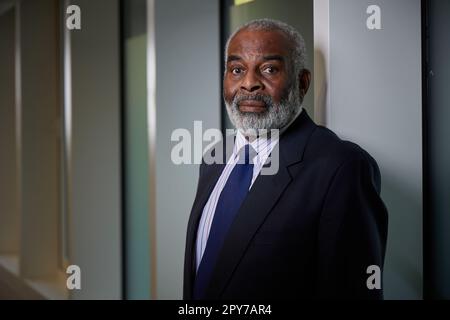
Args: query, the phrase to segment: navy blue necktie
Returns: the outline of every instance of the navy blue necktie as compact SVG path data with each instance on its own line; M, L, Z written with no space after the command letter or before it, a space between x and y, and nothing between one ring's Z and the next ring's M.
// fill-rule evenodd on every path
M250 160L250 148L253 150L247 143L240 151L240 157L238 162L233 169L221 193L218 201L206 246L203 256L196 275L194 287L194 299L203 299L219 254L228 231L239 209L249 190L253 175L253 165Z

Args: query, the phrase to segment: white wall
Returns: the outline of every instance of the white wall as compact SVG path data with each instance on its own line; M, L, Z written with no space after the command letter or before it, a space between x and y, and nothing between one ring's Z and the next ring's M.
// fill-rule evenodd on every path
M382 178L382 197L389 211L389 229L384 278L385 299L418 299L422 297L422 139L421 26L421 0L341 0L337 1L317 0L317 9L325 10L316 23L316 30L321 36L316 38L316 55L322 58L321 87L325 89L318 93L317 107L324 116L320 120L342 137L358 143L376 159L380 167ZM382 30L367 30L366 21L369 16L366 12L369 5L378 5L381 9Z

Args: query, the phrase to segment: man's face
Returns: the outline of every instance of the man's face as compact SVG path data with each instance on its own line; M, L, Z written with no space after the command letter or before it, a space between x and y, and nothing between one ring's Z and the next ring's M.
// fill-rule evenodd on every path
M224 78L224 88L223 92L228 112L233 123L236 127L245 131L249 129L279 129L290 121L301 106L298 75L293 74L294 69L290 60L290 53L292 45L284 34L278 31L241 30L231 41L228 48Z

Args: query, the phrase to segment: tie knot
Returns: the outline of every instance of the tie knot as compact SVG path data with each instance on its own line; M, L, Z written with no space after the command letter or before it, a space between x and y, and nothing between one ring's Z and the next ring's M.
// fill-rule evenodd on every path
M238 164L244 164L248 165L249 164L253 164L253 159L256 155L256 151L254 149L251 145L247 143L244 147L241 148L238 155L240 155L239 156Z

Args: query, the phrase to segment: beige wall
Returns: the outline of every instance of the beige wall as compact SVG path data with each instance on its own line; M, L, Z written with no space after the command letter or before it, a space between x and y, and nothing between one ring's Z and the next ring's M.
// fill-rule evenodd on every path
M15 92L15 10L12 8L0 14L0 39L1 39L0 52L0 149L0 254L18 253L19 249L19 235L18 231L19 225L17 178L16 127Z
M21 221L21 241L20 268L23 276L33 278L53 275L57 272L58 264L58 201L59 190L58 179L58 121L59 97L58 66L55 62L58 58L57 0L49 0L31 1L21 1L20 8L20 38L21 90L20 117L21 121L20 158Z

